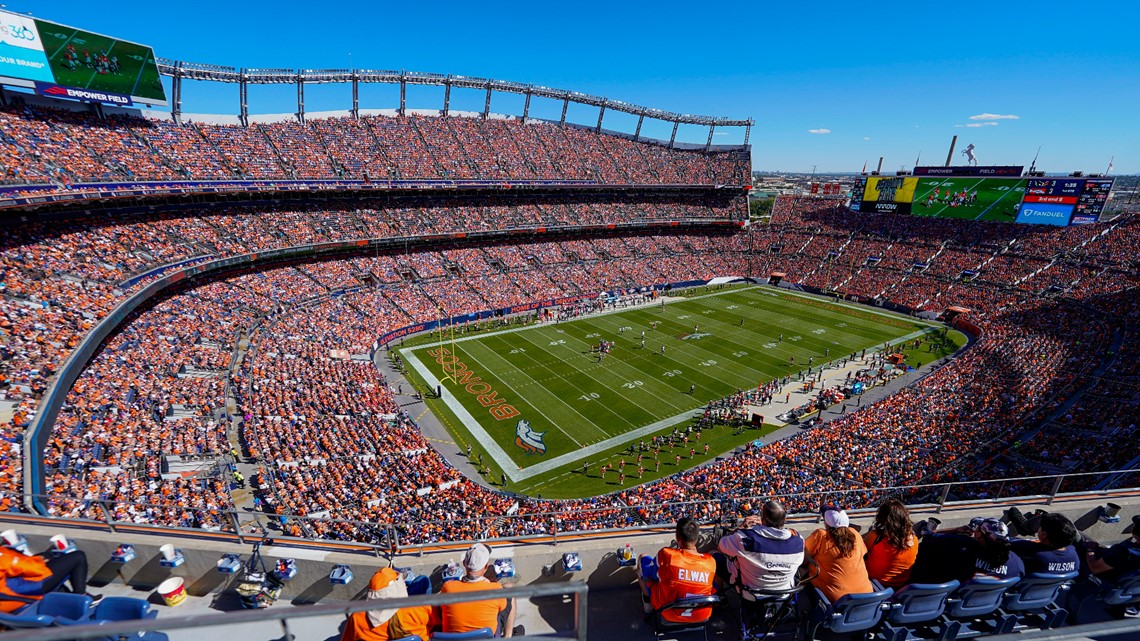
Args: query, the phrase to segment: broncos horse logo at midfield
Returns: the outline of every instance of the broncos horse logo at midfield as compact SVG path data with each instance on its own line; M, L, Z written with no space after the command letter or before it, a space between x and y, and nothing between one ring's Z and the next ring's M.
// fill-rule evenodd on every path
M524 419L519 421L516 427L516 433L515 444L528 453L544 455L546 451L546 447L543 441L544 432L536 432L530 426L529 421Z

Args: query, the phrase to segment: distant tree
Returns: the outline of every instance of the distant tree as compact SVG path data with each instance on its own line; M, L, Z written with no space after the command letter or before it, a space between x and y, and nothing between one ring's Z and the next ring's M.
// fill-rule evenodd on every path
M749 202L749 212L751 217L758 217L770 215L774 200L770 198L765 199L751 199Z

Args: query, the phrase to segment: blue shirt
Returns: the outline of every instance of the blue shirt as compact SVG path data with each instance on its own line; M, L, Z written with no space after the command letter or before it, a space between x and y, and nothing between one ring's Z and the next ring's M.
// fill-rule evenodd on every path
M1037 541L1020 539L1011 541L1013 552L1019 556L1025 563L1026 572L1033 573L1062 574L1077 571L1080 566L1080 561L1074 546L1068 546L1058 549L1051 548Z

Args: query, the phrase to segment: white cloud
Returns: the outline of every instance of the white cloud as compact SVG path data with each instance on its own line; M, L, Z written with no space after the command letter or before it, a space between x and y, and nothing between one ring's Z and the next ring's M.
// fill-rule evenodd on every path
M1019 119L1019 115L1005 114L1001 114L984 113L980 114L969 116L969 120L984 120L988 121L995 120L1015 120Z
M988 121L987 122L973 123L969 123L964 126L972 128L978 128L988 126L996 126L1000 123L996 122Z
M818 129L808 129L809 133L814 134L830 134L832 130L825 128L820 128Z
M866 141L872 140L871 139L871 137L867 136L865 136L862 138Z

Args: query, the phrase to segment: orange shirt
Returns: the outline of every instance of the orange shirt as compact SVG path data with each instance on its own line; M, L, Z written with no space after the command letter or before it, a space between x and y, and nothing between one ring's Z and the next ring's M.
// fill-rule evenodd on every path
M429 638L431 633L439 624L439 610L432 606L414 606L400 609L386 622L374 628L370 624L367 611L356 612L349 617L341 637L341 641L388 641L392 639L400 639L412 635L416 635L425 640Z
M662 548L657 555L658 573L658 582L650 587L651 604L654 609L661 608L678 599L690 596L703 596L713 594L713 579L715 575L716 565L712 557L702 553L671 548ZM662 613L662 618L668 621L681 623L706 621L711 615L712 608L706 607L687 611L668 610Z
M440 626L440 613L438 607L428 606L416 606L401 609L388 621L388 634L391 639L399 639L409 636L416 635L425 640L429 639L431 632Z
M498 626L498 613L507 608L507 599L502 598L483 601L477 601L441 606L442 632L466 632L483 628L488 628L495 632ZM501 584L484 580L477 581L454 580L445 582L441 589L441 593L473 592L491 590L502 590Z
M843 595L855 593L867 593L873 591L863 559L867 551L864 541L852 530L855 540L853 552L848 557L841 557L838 549L827 532L827 528L820 528L813 532L805 542L805 550L819 565L820 573L812 582L813 586L821 590L830 602L834 603Z
M887 587L898 588L909 583L910 571L916 559L918 548L917 542L912 534L908 537L910 546L904 549L897 548L883 536L876 532L868 532L863 538L868 551L865 561L868 575L870 579L877 580Z
M19 578L31 582L42 581L51 576L51 571L42 557L25 555L16 551L0 547L0 594L17 595L7 584L8 579ZM0 599L0 612L13 612L23 607L27 603L14 599ZM36 600L42 597L38 594L29 594L21 596Z

